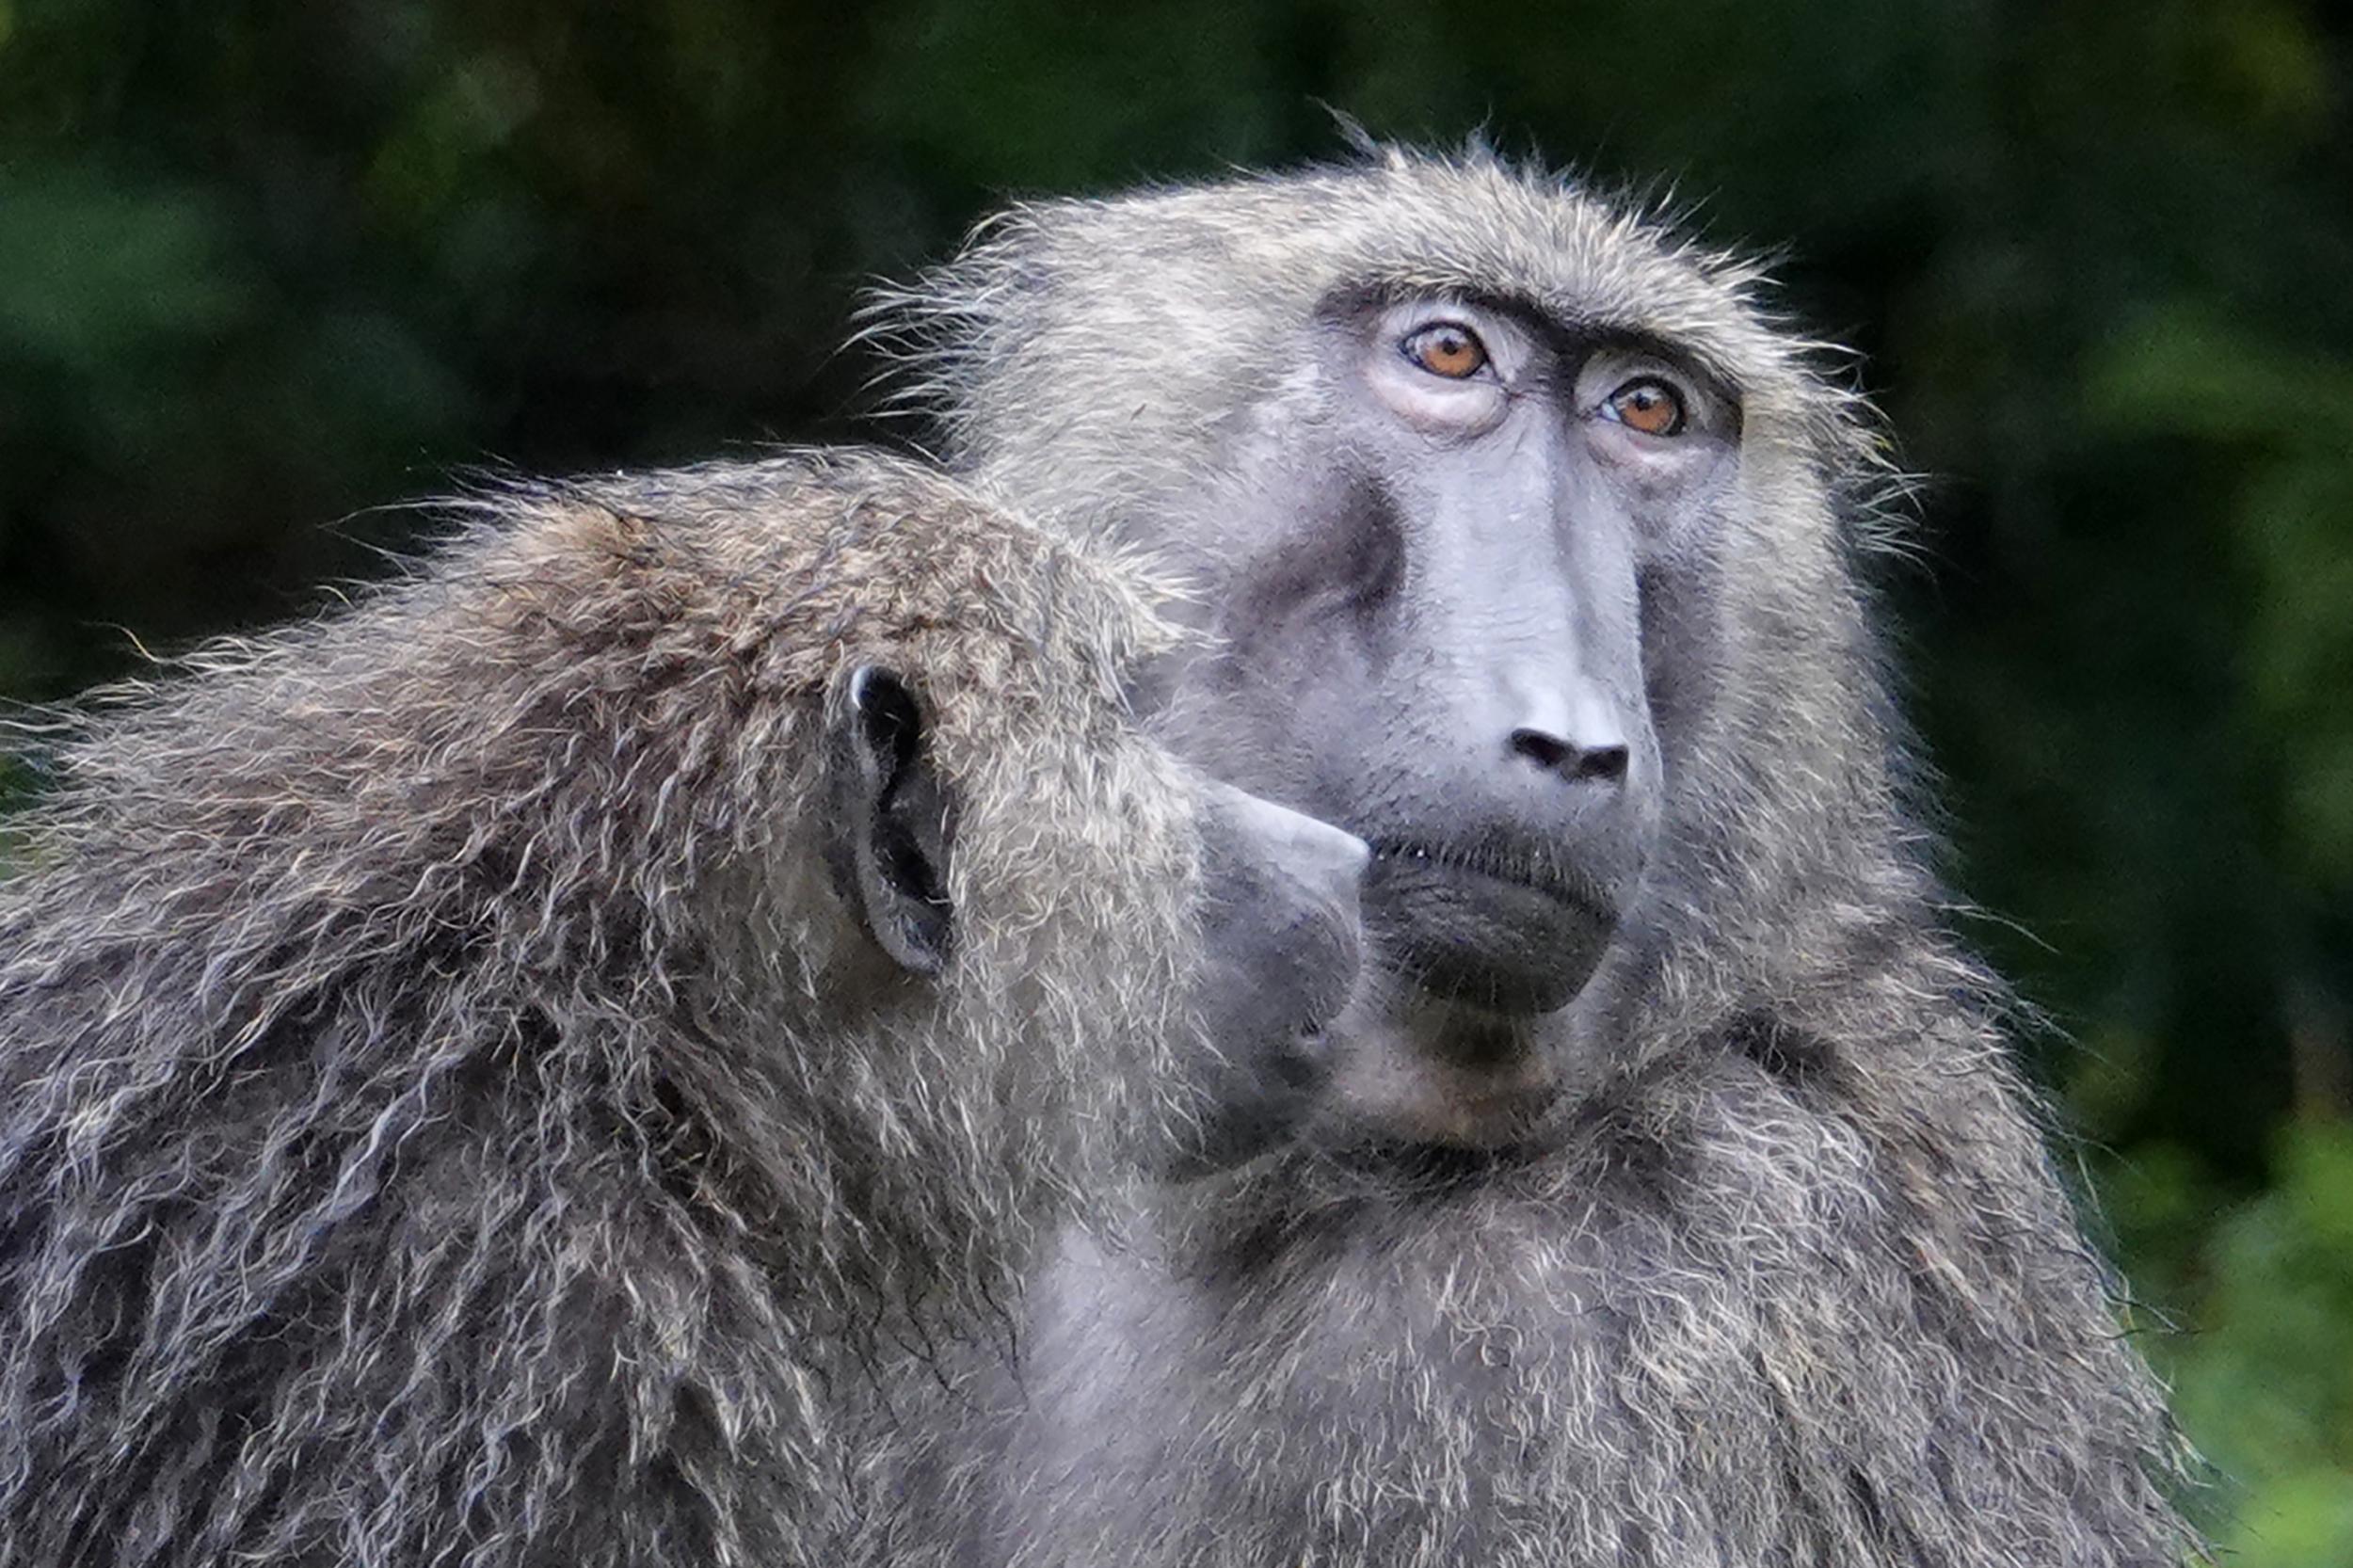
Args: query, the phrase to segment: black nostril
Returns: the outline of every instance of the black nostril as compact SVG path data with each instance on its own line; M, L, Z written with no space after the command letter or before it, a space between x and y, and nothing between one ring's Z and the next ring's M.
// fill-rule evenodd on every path
M1628 748L1622 744L1582 748L1562 738L1538 728L1523 728L1513 729L1510 742L1513 752L1573 781L1615 782L1623 780L1628 765Z
M1548 771L1564 771L1577 756L1577 749L1561 738L1538 729L1520 727L1512 732L1511 745L1513 752L1533 761Z
M1570 775L1575 779L1614 783L1624 780L1628 765L1628 748L1622 744L1590 748L1583 750Z

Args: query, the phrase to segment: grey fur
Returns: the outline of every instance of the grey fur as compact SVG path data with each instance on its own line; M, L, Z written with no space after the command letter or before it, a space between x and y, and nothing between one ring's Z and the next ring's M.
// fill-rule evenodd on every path
M155 686L123 689L73 723L0 907L0 1561L13 1568L209 1564L765 1565L840 1562L863 1505L856 1480L893 1435L859 1391L913 1348L1000 1325L1032 1230L1154 1137L1193 951L1194 785L1125 718L1130 665L1170 643L1144 581L1106 555L1055 541L910 464L841 455L492 493L461 509L462 534L408 579L313 625L205 648ZM936 985L879 963L828 888L811 819L822 710L839 671L872 659L901 672L933 702L931 744L957 795L954 954Z
M1567 330L1603 329L1674 345L1737 395L1740 482L1731 504L1664 546L1645 635L1665 756L1665 825L1638 905L1591 984L1543 1041L1575 1083L1538 1153L1450 1151L1368 1165L1314 1138L1224 1180L1162 1192L1153 1253L1125 1256L1074 1236L1035 1287L1023 1395L992 1416L985 1378L968 1386L978 1435L931 1483L984 1514L970 1560L1022 1564L1565 1565L1569 1564L2170 1564L2197 1547L2175 1505L2185 1458L2158 1388L2120 1330L2114 1277L2084 1239L2007 1049L2005 993L1948 932L1855 558L1878 530L1886 474L1868 413L1825 375L1825 356L1771 318L1757 271L1564 183L1479 153L1454 160L1391 152L1360 166L1017 209L984 229L965 256L883 308L960 469L1073 533L1174 548L1246 442L1283 440L1304 324L1335 295L1364 288L1512 301Z

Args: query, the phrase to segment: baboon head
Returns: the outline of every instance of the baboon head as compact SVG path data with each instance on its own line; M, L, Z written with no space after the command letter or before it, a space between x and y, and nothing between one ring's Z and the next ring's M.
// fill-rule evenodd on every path
M1127 696L1137 663L1172 650L1184 635L1159 612L1164 585L1114 554L1038 529L915 464L841 453L565 488L520 536L527 584L483 584L520 629L545 626L552 611L582 617L582 644L528 651L573 680L637 655L609 646L623 611L708 665L692 700L743 706L701 718L709 738L665 707L685 700L628 664L630 745L710 744L745 776L672 789L713 814L733 848L696 914L728 942L716 974L747 977L703 1006L746 1008L727 1037L748 1043L760 1072L792 1076L776 1100L816 1109L833 1169L856 1172L863 1228L919 1293L936 1276L943 1237L1008 1257L1026 1223L1090 1185L1249 1147L1280 1096L1270 1087L1337 1010L1354 973L1355 885L1368 852L1352 836L1217 781L1137 728ZM663 802L622 795L604 813L620 823L663 816ZM840 1206L831 1195L794 1206L827 1225ZM639 853L658 859L661 838L646 833Z
M1516 1139L1608 1046L1580 1036L1623 976L1679 962L1689 970L1654 998L1738 984L1731 968L1690 970L1678 923L1705 920L1711 953L1801 934L1769 929L1795 856L1841 875L1830 816L1874 808L1879 784L1857 655L1863 637L1827 475L1867 470L1846 404L1752 303L1753 271L1685 247L1554 180L1523 175L1484 155L1455 162L1398 155L1353 168L1016 211L902 305L961 461L1036 513L1160 550L1194 588L1209 647L1162 662L1145 698L1175 748L1225 778L1358 834L1373 846L1365 913L1382 975L1355 1016L1337 1101L1384 1136L1486 1143Z

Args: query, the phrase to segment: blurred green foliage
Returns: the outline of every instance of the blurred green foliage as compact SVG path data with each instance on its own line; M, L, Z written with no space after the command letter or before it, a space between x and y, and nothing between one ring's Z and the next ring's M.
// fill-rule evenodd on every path
M857 8L761 0L0 1L0 692L51 698L200 632L284 617L415 526L382 504L436 490L466 464L559 469L689 458L772 436L830 440L856 430L872 365L835 350L863 281L909 272L1009 194L1098 190L1339 152L1327 104L1391 136L1451 142L1475 130L1675 203L1711 239L1787 247L1786 295L1801 318L1852 342L1926 488L1915 557L1887 584L1924 735L1946 779L1955 880L1984 911L1971 931L2060 1026L2027 1048L2080 1130L2080 1155L2142 1297L2180 1331L2149 1336L2193 1433L2238 1485L2227 1539L2254 1568L2353 1562L2353 21L2319 0L1939 0L1875 8L1770 0L1527 7L1497 0L1301 0L1113 7L1071 0L880 0Z

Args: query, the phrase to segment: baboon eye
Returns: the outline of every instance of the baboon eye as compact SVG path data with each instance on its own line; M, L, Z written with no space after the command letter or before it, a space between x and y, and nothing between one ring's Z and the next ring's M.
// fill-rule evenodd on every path
M1626 383L1609 395L1605 406L1609 416L1639 431L1652 436L1670 437L1680 433L1687 420L1683 398L1671 385L1656 377L1645 376Z
M1426 372L1449 379L1461 380L1470 378L1490 362L1488 353L1479 337L1465 326L1451 322L1434 322L1417 328L1405 337L1400 346L1406 357Z

